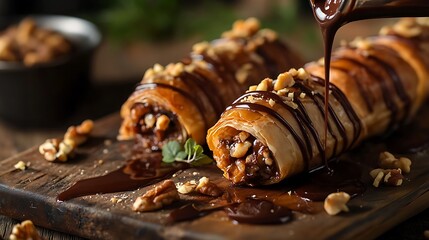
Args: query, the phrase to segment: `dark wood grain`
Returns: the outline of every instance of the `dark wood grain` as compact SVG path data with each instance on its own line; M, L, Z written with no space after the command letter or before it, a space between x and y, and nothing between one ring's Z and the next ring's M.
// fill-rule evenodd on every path
M130 207L136 197L142 194L146 189L139 189L135 191L109 194L101 194L79 198L60 203L55 200L57 194L69 187L77 180L100 175L120 167L129 154L132 142L116 142L115 138L120 119L117 114L97 122L92 140L82 146L76 159L64 164L51 163L42 159L36 148L32 148L14 157L1 161L0 178L0 214L20 220L31 219L36 225L82 237L94 239L131 239L140 238L157 239L164 238L219 239L272 239L290 237L306 239L313 237L337 239L374 238L406 219L426 209L429 203L429 182L427 178L429 171L429 154L425 151L413 156L413 169L402 187L377 189L369 187L363 196L356 197L350 202L351 212L332 217L323 212L312 215L295 214L295 220L287 224L262 226L240 225L233 224L223 212L216 212L197 220L171 225L164 224L169 209L156 212L144 213L136 213L131 211ZM383 144L366 143L352 154L356 161L363 157L376 156ZM210 168L202 170L190 169L178 175L177 178L191 175L195 171L199 172L199 176L208 176L213 179L222 178L219 171ZM15 170L12 165L21 160L31 164L26 171ZM123 198L122 202L114 204L110 201L113 196ZM103 143L107 139L112 140L114 144L107 146ZM98 164L99 159L103 159L103 164ZM361 152L366 154L355 154Z

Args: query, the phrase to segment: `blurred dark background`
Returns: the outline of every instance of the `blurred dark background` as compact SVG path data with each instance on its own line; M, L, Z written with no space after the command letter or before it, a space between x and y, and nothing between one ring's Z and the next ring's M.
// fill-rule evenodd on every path
M231 24L237 19L253 16L260 19L264 27L272 28L282 34L287 41L299 43L297 47L303 49L309 57L318 56L302 45L313 46L315 41L319 41L318 33L312 24L311 13L308 2L301 0L279 0L269 1L247 0L189 0L185 1L169 0L129 0L125 1L115 0L70 0L66 1L48 0L33 1L29 0L0 0L0 14L4 16L12 15L53 14L77 16L89 20L97 25L103 33L105 40L101 48L101 53L96 56L95 76L110 80L114 79L141 76L145 69L155 63L165 64L172 61L176 61L185 55L190 49L193 43L202 40L208 40L216 38L224 31L230 28ZM98 65L100 57L104 60ZM295 41L298 37L301 41Z
M229 29L234 21L241 18L256 17L260 19L263 27L271 28L278 32L290 45L308 59L312 59L321 56L319 32L314 23L308 2L303 0L275 0L271 1L249 0L189 0L185 1L171 0L71 0L60 1L56 0L0 0L0 17L17 16L26 16L34 14L49 14L74 16L91 21L99 28L103 36L103 40L94 57L91 78L92 87L85 98L77 108L77 114L71 109L76 116L67 121L61 122L60 126L76 121L84 117L95 119L119 110L122 103L132 91L134 86L141 78L145 70L156 63L165 64L178 61L188 53L194 43L203 40L211 40L219 37L222 32Z
M118 111L121 104L132 90L133 86L140 80L145 70L156 63L165 64L178 61L188 53L194 43L203 40L211 40L219 37L223 31L228 30L234 21L241 18L256 17L260 19L263 27L273 28L286 42L306 59L315 60L322 56L321 40L319 31L313 19L308 0L273 0L269 1L251 0L189 0L185 1L169 0L69 0L62 1L54 0L0 0L0 16L25 16L33 14L52 14L76 16L94 22L103 34L103 40L94 57L91 81L98 88L93 89L85 100L85 106L80 106L81 115L88 114L92 117L97 118L111 112ZM380 24L372 24L370 28L357 26L357 32L366 35L373 32ZM355 31L344 34L339 33L338 39L349 39L355 36ZM97 111L92 111L93 106L86 107L92 103L97 105ZM114 92L110 93L110 86ZM85 111L85 107L91 110Z

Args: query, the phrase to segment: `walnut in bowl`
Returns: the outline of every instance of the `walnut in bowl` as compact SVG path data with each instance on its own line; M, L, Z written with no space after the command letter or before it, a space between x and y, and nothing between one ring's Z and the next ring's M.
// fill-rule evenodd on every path
M37 15L24 18L0 18L0 30L3 30L0 39L0 118L21 126L37 126L50 125L63 119L71 113L76 104L83 96L88 86L92 58L94 51L101 41L101 35L96 26L85 20L73 17L49 15Z

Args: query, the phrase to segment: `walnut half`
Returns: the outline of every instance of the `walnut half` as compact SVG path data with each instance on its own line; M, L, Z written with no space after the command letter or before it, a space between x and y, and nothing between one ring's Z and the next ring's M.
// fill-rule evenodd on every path
M153 189L149 190L143 195L137 198L132 207L132 211L143 212L157 210L167 205L169 205L175 201L180 199L175 184L172 180L166 180L158 184Z

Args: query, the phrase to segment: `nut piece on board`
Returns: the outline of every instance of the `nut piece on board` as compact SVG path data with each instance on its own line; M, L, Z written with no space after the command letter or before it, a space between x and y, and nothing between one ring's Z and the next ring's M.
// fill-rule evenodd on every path
M23 161L20 161L14 165L15 170L16 169L19 169L23 171L25 170L27 166L26 165Z
M199 181L199 182L195 189L196 191L201 193L202 194L210 196L215 197L221 196L223 193L223 191L214 183L209 180L210 179L206 177L202 177Z
M381 183L388 186L398 186L402 185L404 177L403 178L402 172L400 168L396 169L383 169L377 168L379 169L375 169L370 172L371 177L374 179L373 184L374 187L379 187Z
M194 192L197 185L195 182L188 181L183 184L177 185L177 191L181 194L188 194Z
M411 165L412 163L410 159L405 157L402 157L398 158L389 152L385 151L386 152L381 152L379 156L379 166L384 169L395 169L399 168L401 169L403 173L409 173L411 169Z
M342 192L338 192L336 193L332 193L327 196L324 202L324 208L326 212L330 215L336 215L342 211L346 212L350 211L346 204L350 200L350 196L348 193Z
M202 177L198 182L194 180L188 181L184 183L183 184L179 183L176 185L177 189L180 194L189 194L197 192L198 193L209 196L216 197L220 196L223 194L223 190L216 185L215 183L211 182L209 178L205 177Z
M50 161L54 161L65 162L72 157L73 157L75 148L86 141L93 128L94 124L92 120L84 120L81 124L77 126L73 126L69 127L62 141L59 139L47 139L44 143L39 146L39 152L44 156L45 160Z
M27 220L25 221L24 221L20 224L16 224L13 228L12 232L9 237L10 240L42 240L34 225L31 220Z
M158 184L153 189L149 190L143 195L137 198L132 207L132 211L142 212L151 211L159 209L174 202L174 201L179 200L179 196L175 185L172 180L166 180Z

